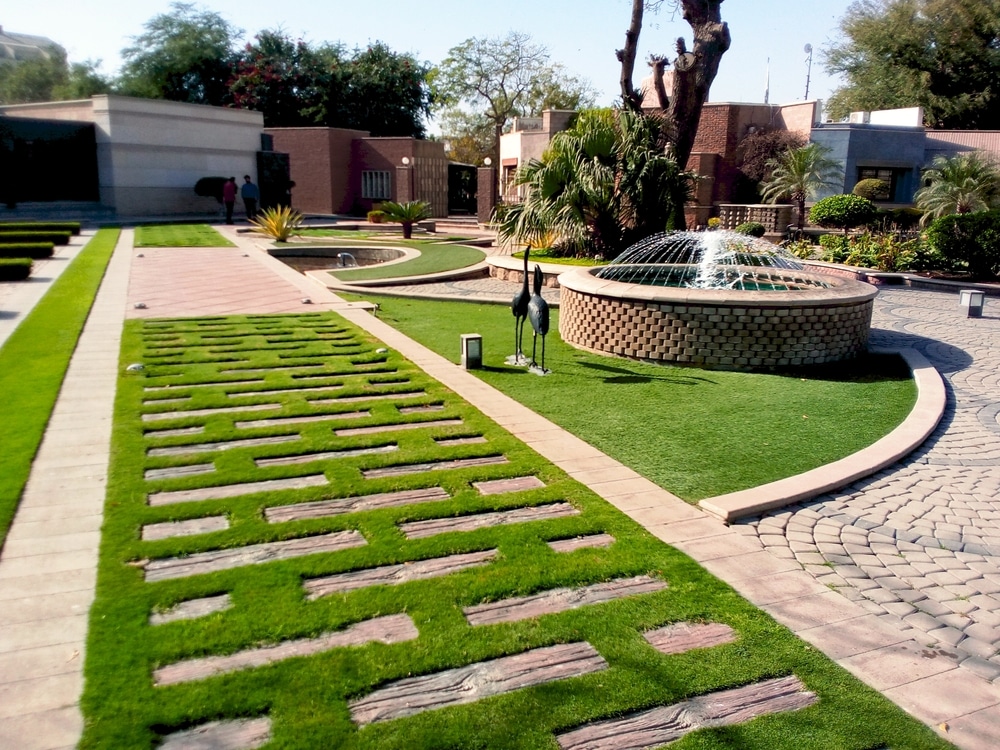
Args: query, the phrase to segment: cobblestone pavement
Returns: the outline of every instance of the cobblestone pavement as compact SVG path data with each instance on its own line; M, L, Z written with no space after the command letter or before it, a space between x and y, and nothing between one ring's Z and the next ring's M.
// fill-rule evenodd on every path
M945 378L949 401L943 420L933 435L917 452L874 476L814 500L745 522L740 530L758 537L768 551L787 559L795 559L818 580L903 630L911 630L918 641L954 652L964 666L991 681L1000 682L1000 404L1000 300L988 298L982 319L967 319L960 313L957 295L903 289L882 291L876 300L871 341L873 347L912 347L923 353Z

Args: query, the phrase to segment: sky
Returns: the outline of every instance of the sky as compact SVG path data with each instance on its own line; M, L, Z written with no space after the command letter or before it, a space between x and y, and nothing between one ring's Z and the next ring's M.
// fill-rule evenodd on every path
M306 0L206 0L193 5L216 12L251 39L259 30L279 28L310 43L339 42L350 48L381 40L396 52L411 52L418 60L437 65L450 48L471 37L500 38L512 30L529 33L535 42L548 48L551 62L561 64L572 74L588 79L598 92L598 105L611 105L618 98L620 67L614 51L623 46L632 0L507 0L498 3L479 0L432 0L422 3L400 0L381 0L365 3L331 0L323 3ZM807 74L809 99L825 99L840 83L824 72L822 51L838 38L838 24L852 0L728 0L722 4L722 17L730 26L733 46L724 56L710 95L711 101L763 102L768 81L770 103L788 103L806 98ZM168 0L29 0L8 3L0 13L0 27L9 32L47 36L66 48L70 61L102 60L101 72L113 75L121 64L120 51L143 31L144 22L171 9ZM647 13L640 38L639 61L645 60L650 53L672 53L677 36L684 36L692 47L690 27L670 10L669 0L656 15ZM646 68L637 62L634 84L646 75ZM811 69L804 49L807 44L814 48Z

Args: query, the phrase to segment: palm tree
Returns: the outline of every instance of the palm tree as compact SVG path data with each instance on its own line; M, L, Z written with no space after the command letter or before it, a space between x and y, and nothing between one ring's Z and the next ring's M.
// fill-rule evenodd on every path
M924 211L920 224L947 215L977 212L996 207L1000 201L1000 169L992 162L984 159L975 153L968 153L949 158L940 155L934 159L930 168L923 172L924 186L913 195L916 206Z
M789 150L779 157L768 162L768 166L772 169L771 175L762 185L762 198L772 204L787 198L795 202L798 214L798 231L803 229L805 218L805 201L824 187L837 187L844 172L840 164L829 157L830 150L817 143L811 143L803 147Z
M422 201L412 201L401 203L386 201L381 204L379 208L385 215L387 221L402 224L403 234L403 239L411 239L413 224L429 218L431 214L429 203Z
M511 205L500 223L500 238L538 246L547 237L556 237L558 246L564 250L607 257L639 239L667 228L677 202L689 193L690 176L679 169L675 160L658 147L659 126L653 119L627 111L606 109L581 112L573 127L556 135L540 160L532 160L518 170L515 182L528 188L523 202Z

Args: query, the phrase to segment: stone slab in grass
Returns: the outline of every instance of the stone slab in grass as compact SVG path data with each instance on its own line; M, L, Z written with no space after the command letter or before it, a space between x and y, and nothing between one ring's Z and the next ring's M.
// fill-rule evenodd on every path
M180 578L246 566L365 546L368 542L361 533L355 530L349 530L318 536L307 537L191 554L183 557L167 558L149 561L145 566L145 581L152 582Z
M499 550L492 549L483 551L453 555L353 571L305 580L303 585L310 600L334 593L342 593L378 585L395 585L411 581L439 577L470 568L488 564L496 558Z
M192 397L189 395L184 396L163 398L149 398L143 399L143 405L166 405L168 404L173 405L190 401Z
M293 424L301 424L342 419L357 419L369 417L371 412L365 411L357 411L331 414L279 417L246 421L238 421L233 424L236 429L247 429L279 426Z
M261 468L276 466L298 465L313 462L339 459L366 455L387 454L398 450L398 445L394 444L389 445L334 451L330 451L292 456L255 459L255 464Z
M398 412L403 415L426 413L442 411L445 409L444 404L432 404L428 405L424 405L408 407L397 407Z
M240 380L236 381L230 380L181 384L172 384L144 387L144 392L157 392L195 388L242 385L251 385L264 382L264 378L256 378L258 379Z
M732 643L737 639L737 634L730 626L720 623L701 623L679 622L644 633L644 638L655 648L662 653L669 655L682 653L696 649L707 648Z
M159 750L256 750L271 741L271 723L269 718L261 718L211 722L189 729L165 735L161 744L158 745Z
M444 533L471 531L484 528L569 517L579 515L579 510L568 503L563 502L551 504L455 517L422 520L400 524L399 529L407 539L424 538Z
M190 436L198 434L203 434L205 430L205 426L196 426L194 427L171 429L149 429L144 432L144 437L149 438L164 438L171 437Z
M604 533L547 542L548 546L555 552L566 553L580 549L609 547L616 541L614 536Z
M362 475L367 479L401 476L432 471L448 470L505 464L509 462L505 456L489 456L473 458L459 459L447 461L433 462L386 467L377 469L363 470Z
M216 675L261 666L290 658L311 655L342 647L363 645L374 642L393 644L416 639L419 633L411 618L404 613L376 618L358 623L341 631L326 633L314 638L303 638L239 652L225 656L212 656L178 662L153 671L154 686L164 686L204 679Z
M809 692L798 678L793 675L729 690L717 692L619 719L595 723L556 736L561 750L648 750L672 742L697 729L740 724L762 715L793 711L810 706L818 700L815 694Z
M267 390L252 391L226 392L227 398L236 398L256 396L267 396L292 393L312 393L332 391L340 389L345 386L341 383L323 386L316 386L296 388L271 389Z
M148 413L142 415L142 422L164 421L162 420L207 416L218 414L272 410L281 408L282 404L259 404L254 405L212 408L170 412Z
M233 606L231 597L228 593L216 596L199 598L182 602L162 612L155 612L151 614L149 620L150 624L155 626L177 621L196 619L211 614L227 610Z
M403 400L425 396L426 392L422 390L416 391L396 393L378 394L369 394L339 397L331 399L309 399L309 403L313 405L334 405L340 403L347 403L360 402L374 400L392 400L396 399Z
M151 457L183 455L204 452L222 451L240 448L255 447L293 442L300 439L300 435L296 433L289 435L242 439L205 443L153 448L147 449L147 455Z
M159 506L184 502L194 502L215 499L223 499L256 493L305 488L325 485L329 482L322 473L298 477L233 484L187 490L156 492L148 495L147 501L150 506Z
M151 541L169 538L190 536L228 529L230 520L225 516L212 516L200 518L178 521L149 524L143 526L141 537L143 541Z
M331 372L325 373L292 375L292 378L299 381L307 381L332 378L337 377L353 377L370 374L371 370L366 371L365 370L352 372ZM376 371L381 374L390 374L398 372L396 368L388 368Z
M413 430L417 429L456 426L463 424L463 419L446 419L421 422L415 422L377 425L355 428L334 429L334 434L339 437L346 437L389 432Z
M492 495L541 488L545 486L544 482L534 476L525 476L521 477L475 482L471 484L478 490L481 495Z
M450 495L440 486L421 489L382 493L369 495L311 502L266 508L264 514L268 522L276 523L313 518L322 518L362 511L401 506L450 499Z
M469 437L443 438L435 438L435 442L440 446L445 447L474 444L480 444L488 442L487 438L480 436L471 436Z
M577 588L558 588L528 596L511 598L463 608L463 613L470 625L478 626L517 621L571 610L586 606L664 590L669 586L665 581L644 575L631 578L624 578Z
M215 467L213 463L205 463L203 464L195 464L157 469L149 469L144 471L144 477L147 481L176 478L203 475L215 472Z
M429 710L471 703L481 699L559 680L582 676L606 669L608 664L588 642L578 642L539 648L522 653L423 676L408 678L393 683L349 704L352 720L360 726L414 715Z

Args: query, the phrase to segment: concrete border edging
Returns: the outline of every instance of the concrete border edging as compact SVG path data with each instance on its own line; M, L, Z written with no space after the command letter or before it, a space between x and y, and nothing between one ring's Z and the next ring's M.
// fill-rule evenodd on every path
M943 415L946 403L946 394L943 380L937 371L922 354L915 350L907 348L892 352L882 351L878 353L899 353L910 368L917 386L917 400L912 410L903 422L888 434L870 446L837 461L800 474L753 488L701 500L697 505L708 513L728 523L738 519L793 504L845 486L856 480L873 474L907 455L923 443L937 427Z

